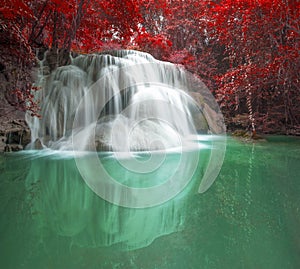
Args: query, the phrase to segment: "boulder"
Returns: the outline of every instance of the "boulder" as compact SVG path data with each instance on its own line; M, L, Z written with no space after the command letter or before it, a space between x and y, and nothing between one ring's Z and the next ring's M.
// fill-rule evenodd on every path
M13 120L8 120L0 121L0 152L7 151L18 151L24 148L25 148L25 146L29 144L31 139L31 132L24 119L15 119Z
M4 151L5 152L14 152L18 151L23 150L23 146L19 144L7 144L6 146L5 144Z
M39 140L41 139L37 139L33 142L34 146L34 149L43 149L43 146L41 141Z

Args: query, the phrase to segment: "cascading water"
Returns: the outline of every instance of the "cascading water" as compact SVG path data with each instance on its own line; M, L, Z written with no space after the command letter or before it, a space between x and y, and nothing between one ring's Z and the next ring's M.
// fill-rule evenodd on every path
M191 194L196 187L200 193L206 191L214 181L222 165L225 148L224 139L215 138L225 132L223 118L216 103L204 84L182 69L169 63L158 61L148 54L134 51L117 51L104 54L82 55L72 59L70 65L57 68L51 74L43 75L43 61L41 65L40 80L37 84L41 87L37 97L41 104L41 119L26 117L32 132L31 150L38 146L37 140L45 150L33 151L38 157L34 160L26 181L29 191L31 186L38 186L39 192L33 204L33 210L38 212L37 221L39 227L50 226L58 235L72 237L72 243L82 247L92 247L107 246L120 243L127 248L139 248L150 244L156 237L182 230L185 220L184 209ZM44 231L48 237L48 228Z
M64 149L89 150L94 147L98 150L129 151L154 150L179 146L187 136L194 135L198 132L206 133L212 126L207 125L207 120L199 106L187 93L193 91L203 91L204 85L190 85L185 72L172 64L158 61L148 54L134 51L119 51L108 54L81 55L73 59L70 65L58 68L48 76L42 76L39 84L42 89L37 97L41 102L41 119L28 117L27 120L32 131L32 141L39 139L44 147L55 149ZM91 135L96 139L91 141ZM77 142L72 144L72 138Z

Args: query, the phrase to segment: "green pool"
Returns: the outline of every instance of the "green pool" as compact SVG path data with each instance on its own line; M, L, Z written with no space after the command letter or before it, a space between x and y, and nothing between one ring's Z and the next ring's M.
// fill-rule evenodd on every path
M73 158L59 153L47 154L35 151L0 155L0 268L46 268L131 269L149 269L256 268L300 268L300 138L291 137L270 136L263 142L247 143L228 138L225 159L220 173L214 184L203 195L197 192L209 155L209 150L199 150L199 165L191 181L179 195L163 204L148 208L127 208L114 205L97 196L80 178ZM117 175L124 172L114 159L102 155L106 168ZM164 173L169 173L172 169L172 165L179 157L175 154L169 154ZM153 171L153 178L158 178L161 172ZM148 186L151 182L143 181L144 186ZM133 184L140 184L133 180Z

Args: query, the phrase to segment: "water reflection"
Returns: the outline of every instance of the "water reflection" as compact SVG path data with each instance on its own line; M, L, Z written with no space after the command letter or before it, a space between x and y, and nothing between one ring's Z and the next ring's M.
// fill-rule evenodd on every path
M0 252L1 268L40 268L107 269L118 268L143 269L248 268L299 268L300 263L299 224L300 226L299 201L300 186L298 182L300 175L300 142L278 141L246 144L229 139L224 165L217 180L205 194L196 194L199 186L199 181L205 170L200 166L195 176L185 190L171 201L160 206L146 209L132 209L115 206L104 201L90 191L78 176L71 153L60 156L54 151L45 151L15 154L11 155L11 161L5 160L0 167L6 168L0 183L1 196L0 211ZM108 154L102 156L107 169L114 169L115 164ZM24 170L31 164L29 174ZM26 176L26 186L23 185Z
M190 196L197 192L197 185L205 167L209 154L202 149L201 158L193 179L183 191L173 199L161 205L155 207L134 209L114 205L104 200L98 196L86 185L79 172L71 152L64 153L47 150L38 152L36 158L32 158L30 170L26 180L26 187L32 197L32 212L36 224L41 230L41 237L47 237L52 233L70 238L73 245L84 247L98 247L116 245L122 249L132 249L141 248L150 244L157 237L182 230L185 222L185 211ZM110 155L102 153L100 157L105 168L110 173L114 173L115 178L121 177L126 181L130 180L141 187L144 183L147 187L147 175L136 175L129 173L125 174L117 160ZM165 176L178 164L178 154L169 153L163 169L149 174L148 179L155 179L155 184L159 184L159 180L163 181ZM142 183L138 183L139 178Z

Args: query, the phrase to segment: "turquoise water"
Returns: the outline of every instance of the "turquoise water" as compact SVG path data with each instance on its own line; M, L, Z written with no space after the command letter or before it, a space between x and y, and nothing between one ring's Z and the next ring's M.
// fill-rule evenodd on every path
M268 137L266 142L245 143L232 139L228 139L225 159L220 173L214 184L204 194L199 194L197 190L209 159L209 150L199 151L199 164L194 176L182 192L174 198L159 206L137 209L120 207L105 201L92 192L80 177L73 157L57 153L46 154L35 151L0 155L0 268L104 268L168 269L235 268L300 268L300 138ZM168 154L164 171L154 171L152 177L159 181L161 174L168 174L179 159L177 154ZM101 156L107 169L117 177L124 172L114 159ZM148 186L154 183L143 180L143 186ZM136 177L131 184L140 184Z

